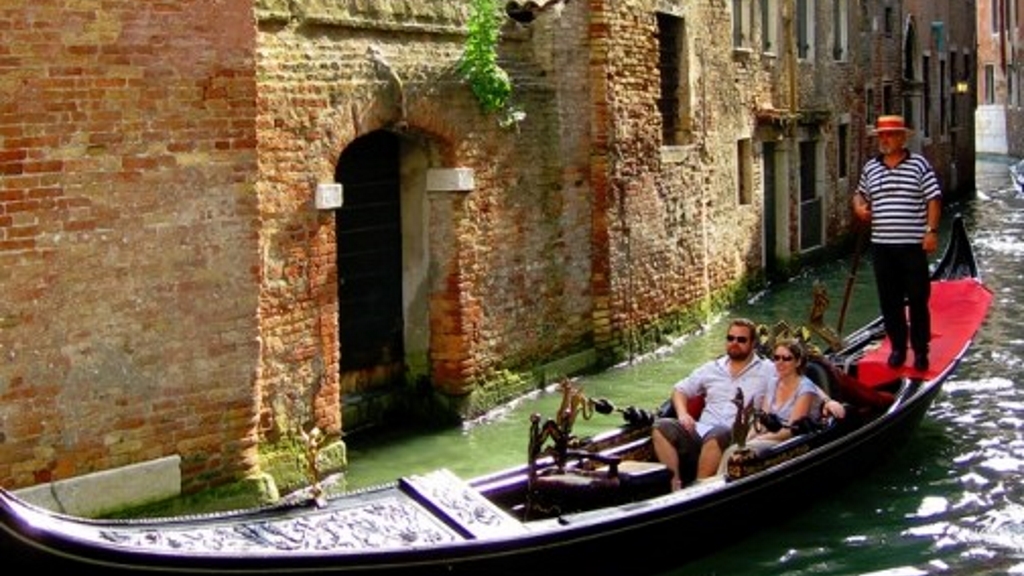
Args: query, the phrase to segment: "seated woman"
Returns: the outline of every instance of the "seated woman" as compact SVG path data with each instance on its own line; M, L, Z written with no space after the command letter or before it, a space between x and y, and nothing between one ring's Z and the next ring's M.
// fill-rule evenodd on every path
M794 434L790 424L809 417L816 418L822 413L822 399L826 397L814 382L805 375L808 358L804 347L798 340L781 340L775 344L772 358L776 372L776 378L769 383L763 399L753 399L760 410L781 422L782 426L775 431L767 430L761 427L751 425L746 445L751 448L770 446L791 438ZM729 458L738 447L734 444L726 450L721 459L718 472L722 474L726 473ZM832 402L830 408L833 416L840 418L844 416L841 403Z

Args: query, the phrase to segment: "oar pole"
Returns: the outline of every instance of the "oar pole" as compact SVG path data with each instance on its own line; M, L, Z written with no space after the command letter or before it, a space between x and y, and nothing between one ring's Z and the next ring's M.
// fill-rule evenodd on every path
M858 232L852 260L851 267L848 277L843 299L838 318L836 333L842 338L843 327L853 288L855 282L860 259L866 243L868 235L868 229L865 227Z

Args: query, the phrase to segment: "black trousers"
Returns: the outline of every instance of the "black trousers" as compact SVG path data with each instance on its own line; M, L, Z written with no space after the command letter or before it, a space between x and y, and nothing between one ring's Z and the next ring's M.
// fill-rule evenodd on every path
M880 306L886 332L890 339L893 350L906 351L908 339L915 354L928 354L931 333L930 312L928 306L930 294L930 276L927 254L920 244L898 245L872 244L873 263ZM907 311L909 306L909 328Z

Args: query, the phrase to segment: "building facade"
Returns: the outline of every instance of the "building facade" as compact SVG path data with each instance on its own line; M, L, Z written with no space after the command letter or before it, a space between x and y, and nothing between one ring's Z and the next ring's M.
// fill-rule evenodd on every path
M932 162L948 201L974 193L974 160L976 149L975 109L977 105L976 76L978 57L978 33L972 21L977 12L977 2L929 2L925 0L904 0L901 49L902 76L905 80L903 95L903 113L910 118L915 130L911 143Z
M956 183L970 178L958 160L974 139L953 137L949 110L929 95L949 83L937 62L973 56L952 32L957 13L911 13L909 3L787 0L564 0L507 4L497 61L512 80L511 115L485 112L458 70L475 2L275 0L185 1L157 6L126 1L117 13L97 4L39 0L31 5L0 9L4 44L5 113L0 118L0 284L10 297L0 304L0 484L20 488L174 454L180 455L186 491L253 472L258 444L284 434L297 423L348 433L400 414L468 417L556 378L619 361L699 326L749 288L823 257L850 238L849 200L860 165L872 151L868 128L876 114L903 106L921 129L918 143ZM951 18L940 43L930 37L937 18Z
M979 0L977 14L978 47L977 106L977 152L1024 157L1024 109L1020 92L1022 73L1019 55L1024 47L1024 32L1020 18L1021 4L1020 0Z

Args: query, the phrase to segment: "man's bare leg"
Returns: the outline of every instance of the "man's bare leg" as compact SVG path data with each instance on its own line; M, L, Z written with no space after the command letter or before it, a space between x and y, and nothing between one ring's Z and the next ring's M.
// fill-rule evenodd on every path
M722 450L717 440L712 439L703 443L698 463L697 478L702 479L717 475L722 456Z
M682 485L679 476L679 462L677 449L659 430L655 428L652 432L652 444L655 454L659 461L665 465L672 473L671 487L673 491L680 489Z

